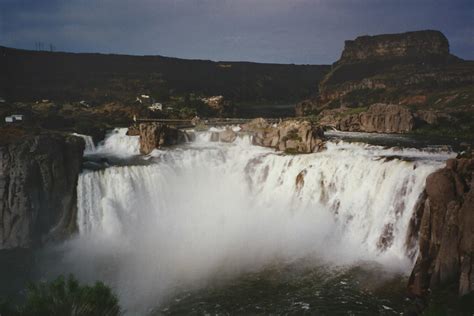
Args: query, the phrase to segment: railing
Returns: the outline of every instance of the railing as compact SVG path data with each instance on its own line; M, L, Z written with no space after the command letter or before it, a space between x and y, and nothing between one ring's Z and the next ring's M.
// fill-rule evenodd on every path
M176 119L142 118L134 118L134 121L138 123L144 123L153 122L166 124L175 126L180 128L191 127L195 126L197 120L185 119ZM201 124L217 126L226 125L234 125L245 124L255 119L253 118L199 118L198 122ZM307 120L312 121L315 119L312 117L286 117L284 118L265 118L266 121L271 124L279 123L279 122L287 120Z

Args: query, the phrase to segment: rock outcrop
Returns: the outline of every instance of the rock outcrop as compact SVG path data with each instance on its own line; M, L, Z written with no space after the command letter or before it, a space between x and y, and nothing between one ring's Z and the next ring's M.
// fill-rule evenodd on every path
M140 147L140 152L143 154L149 154L155 149L165 146L177 145L186 141L186 136L184 132L172 127L159 123L142 123L139 125Z
M345 46L341 57L340 62L351 62L365 60L372 60L376 58L393 58L408 57L419 58L432 55L447 56L449 53L449 44L447 39L440 31L427 30L425 31L410 32L398 34L391 34L371 36L362 36L358 37L354 40L345 41Z
M211 135L211 141L216 142L218 141L223 142L230 143L234 142L237 137L237 133L231 129L228 128L223 131L219 132L212 132Z
M390 133L403 133L412 131L415 124L415 120L413 114L406 108L399 105L378 103L370 106L367 111L357 114L350 115L342 118L339 122L338 126L341 131L358 131L367 132Z
M448 134L463 138L468 138L474 135L474 130L472 105L474 101L474 62L462 60L450 54L448 39L439 31L418 31L406 33L359 37L346 43L340 59L332 65L331 71L321 81L318 88L319 94L297 104L295 111L298 116L318 115L323 118L330 119L330 123L334 121L321 113L326 110L349 109L348 113L366 111L370 105L380 103L391 104L406 108L407 111L399 112L406 121L409 110L415 117L415 125L409 122L407 126L400 128L388 128L389 132L406 131L416 128L431 134ZM365 115L359 115L346 118L342 125L343 130L363 130L358 127L361 116L365 116L368 126L375 119L382 119L380 115L374 116L372 112ZM385 130L374 126L371 130ZM393 107L386 107L385 110L393 110ZM339 115L338 120L345 115ZM320 123L326 126L326 121ZM394 113L388 113L389 117Z
M474 157L448 160L445 168L439 170L429 176L426 181L426 197L421 206L421 216L418 220L419 224L419 254L409 280L409 288L412 293L419 296L426 294L430 290L435 289L443 285L455 283L458 287L459 294L464 295L474 290Z
M78 176L81 169L83 152L85 144L82 138L73 136L53 133L28 136L0 146L0 249L27 248L38 246L46 238L60 238L75 230L76 198L76 189Z
M317 152L323 149L325 145L324 132L321 127L314 125L307 121L302 121L292 120L284 121L274 126L271 125L261 119L257 119L243 126L242 130L252 132L254 136L253 139L253 144L255 145L274 148L289 153L306 153Z
M319 122L322 126L335 128L342 131L361 132L397 133L410 132L415 126L415 116L411 111L404 107L398 105L378 103L372 105L367 109L358 113L353 113L353 110L349 108L341 108L329 110L325 110L320 113Z

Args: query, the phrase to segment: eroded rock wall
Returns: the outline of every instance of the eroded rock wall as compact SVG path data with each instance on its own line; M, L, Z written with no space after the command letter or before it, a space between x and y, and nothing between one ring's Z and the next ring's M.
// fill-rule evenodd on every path
M447 38L439 31L428 30L426 31L421 31L396 34L391 34L372 36L362 36L358 37L354 40L345 41L345 46L340 61L349 62L378 58L417 57L429 55L449 55L449 44Z
M27 248L37 246L47 237L61 237L75 230L76 198L76 189L78 176L81 169L83 152L85 144L82 138L66 135L53 133L26 137L0 147L0 249Z
M426 181L426 197L423 203L419 231L419 254L409 280L409 289L413 294L421 296L431 290L444 285L454 283L458 285L459 294L464 295L474 290L474 176L474 158L460 158L448 160L445 168L439 170L429 176Z
M307 121L287 120L273 126L257 118L258 121L251 122L241 128L245 131L250 131L254 134L253 143L255 145L274 148L278 150L293 153L309 153L321 151L325 146L324 132L322 128Z

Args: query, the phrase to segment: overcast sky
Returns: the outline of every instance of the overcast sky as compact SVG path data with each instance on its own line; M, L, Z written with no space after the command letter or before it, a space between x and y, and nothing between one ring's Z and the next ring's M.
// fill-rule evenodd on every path
M114 53L144 55L163 55L183 58L309 64L327 64L339 59L345 39L352 39L359 35L403 32L412 30L431 29L441 30L449 39L452 53L466 59L474 59L474 0L0 0L0 45L35 50L35 42L51 43L60 51Z

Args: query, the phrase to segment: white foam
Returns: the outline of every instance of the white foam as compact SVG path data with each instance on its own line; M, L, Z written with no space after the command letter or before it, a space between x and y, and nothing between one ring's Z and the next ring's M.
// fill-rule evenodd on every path
M80 236L66 245L65 263L84 279L101 279L110 283L117 289L122 302L129 311L156 305L165 296L181 286L188 288L205 284L212 277L233 275L246 271L254 271L274 262L286 262L302 258L314 258L340 264L350 264L363 260L373 260L398 271L408 271L413 262L407 257L406 240L409 223L415 205L424 187L426 177L443 164L450 155L446 153L428 153L414 149L393 150L375 146L341 142L329 142L325 152L294 156L279 154L270 149L250 145L250 136L241 136L232 144L209 141L211 132L197 132L196 142L171 150L159 150L154 152L155 163L147 166L112 167L101 171L87 171L80 175L78 186L78 223ZM115 146L112 150L135 152L136 146ZM300 173L304 173L304 184L298 189L296 179ZM390 239L385 248L380 246L382 235ZM407 157L407 161L386 157Z

